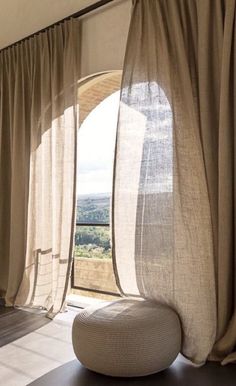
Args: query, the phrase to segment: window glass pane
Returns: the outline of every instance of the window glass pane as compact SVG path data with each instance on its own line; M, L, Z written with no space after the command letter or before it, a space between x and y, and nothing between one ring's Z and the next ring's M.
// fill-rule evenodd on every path
M116 285L116 281L114 276L111 255L109 226L77 226L74 267L74 286L80 289L98 292L111 293L115 294L118 293Z
M115 140L120 92L118 91L109 96L94 109L87 117L81 125L78 136L78 164L77 187L77 223L109 223L110 202L112 187L112 180L113 164Z

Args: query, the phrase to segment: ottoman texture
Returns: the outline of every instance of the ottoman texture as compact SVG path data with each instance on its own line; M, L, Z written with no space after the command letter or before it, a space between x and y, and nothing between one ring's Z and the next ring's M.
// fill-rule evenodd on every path
M89 307L81 311L76 317L73 324L72 335L72 339L74 351L80 362L87 368L96 372L111 376L126 377L131 377L148 375L162 370L166 368L174 361L180 350L181 346L181 326L178 316L175 311L168 307L148 300L125 298L99 307Z

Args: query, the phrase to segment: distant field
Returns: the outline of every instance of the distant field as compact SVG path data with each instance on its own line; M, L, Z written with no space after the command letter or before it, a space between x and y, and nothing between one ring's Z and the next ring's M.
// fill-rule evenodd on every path
M111 258L110 235L110 228L106 226L83 226L76 226L75 245L75 257L94 258ZM77 203L77 223L84 224L109 224L110 220L110 194L98 194L96 195L84 195L78 196Z
M96 194L92 195L82 195L78 196L77 203L77 222L84 223L109 223L110 211L110 195L106 194Z

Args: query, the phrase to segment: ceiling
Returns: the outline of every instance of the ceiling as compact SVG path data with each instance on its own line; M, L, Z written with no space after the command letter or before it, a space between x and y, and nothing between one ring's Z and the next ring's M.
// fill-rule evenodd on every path
M96 2L96 0L0 0L0 49L5 47L57 21L78 11L83 8Z

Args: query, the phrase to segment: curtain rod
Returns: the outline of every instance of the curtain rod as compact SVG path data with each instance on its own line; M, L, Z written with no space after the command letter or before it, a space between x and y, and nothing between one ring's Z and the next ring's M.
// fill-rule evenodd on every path
M72 18L78 18L87 14L111 2L116 1L114 0L100 0L84 8L79 11L60 20L55 22L52 24L43 28L42 29L31 34L1 49L0 48L0 52L4 50L8 49L32 37L46 31L51 28L63 22Z

